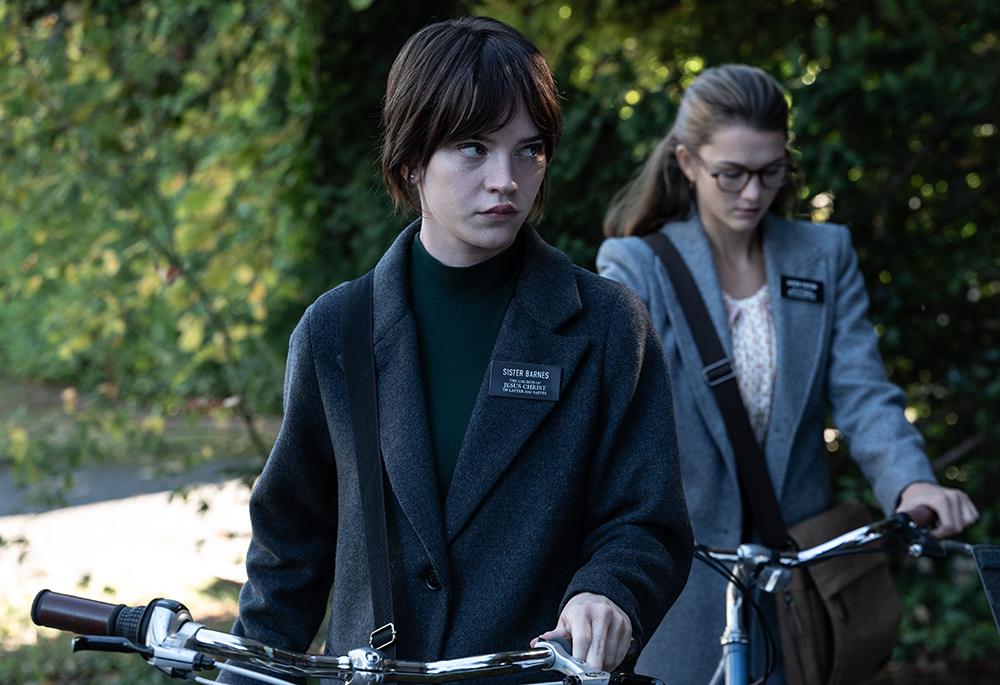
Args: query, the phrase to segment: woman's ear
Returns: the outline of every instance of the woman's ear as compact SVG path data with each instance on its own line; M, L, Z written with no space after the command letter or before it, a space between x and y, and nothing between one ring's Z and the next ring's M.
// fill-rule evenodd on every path
M681 170L690 183L695 183L697 176L697 165L689 149L684 144L678 144L676 148L675 155Z

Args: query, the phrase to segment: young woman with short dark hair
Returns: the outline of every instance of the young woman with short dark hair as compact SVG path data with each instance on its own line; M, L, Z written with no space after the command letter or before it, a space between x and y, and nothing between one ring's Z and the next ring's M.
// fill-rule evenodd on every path
M398 205L418 208L422 216L403 231L374 269L374 343L395 623L397 659L435 660L523 648L539 636L567 635L576 654L595 667L618 667L632 643L640 647L683 587L692 556L692 542L681 490L667 371L655 332L643 306L631 290L574 266L564 254L545 244L525 219L540 207L540 187L560 137L561 121L556 87L541 55L521 33L492 19L473 17L430 25L410 38L391 69L385 104L382 163L385 185ZM342 285L319 298L307 311L290 339L282 430L250 501L253 535L235 632L284 648L303 651L318 630L333 592L326 651L335 655L368 643L373 617L352 432L346 397L339 321L346 290Z

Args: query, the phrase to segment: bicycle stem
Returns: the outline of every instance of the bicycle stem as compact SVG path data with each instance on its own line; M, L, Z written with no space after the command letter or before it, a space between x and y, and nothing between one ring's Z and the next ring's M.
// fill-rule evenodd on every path
M733 583L729 583L727 587L726 604L726 628L720 640L722 645L727 645L739 643L745 644L749 642L749 637L744 624L744 599L742 591ZM744 585L751 580L747 569L741 564L737 564L733 570L733 575Z
M724 671L727 685L743 685L748 682L748 674L746 670L748 645L750 641L744 619L744 597L742 591L738 589L735 583L730 582L727 586L726 607L726 628L720 640L723 650ZM748 569L744 560L734 566L733 574L739 582L745 586L751 581L752 569Z

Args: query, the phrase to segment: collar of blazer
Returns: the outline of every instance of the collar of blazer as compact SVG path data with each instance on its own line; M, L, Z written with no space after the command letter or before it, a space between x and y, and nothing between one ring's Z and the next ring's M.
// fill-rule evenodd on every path
M825 347L831 333L834 273L818 239L823 226L805 222L789 221L767 212L763 221L765 266L777 340L776 348L777 368L765 453L765 458L776 492L780 498L796 433L809 400L814 393L822 393L824 386L820 361L826 357ZM732 357L732 343L721 289L711 247L697 214L693 213L684 221L667 223L661 230L670 236L694 277L726 354ZM673 322L684 322L678 329L678 347L699 408L733 479L737 479L735 460L719 409L709 388L701 376L703 364L672 289L666 303ZM795 276L825 283L828 293L825 304L789 300L781 297L781 276Z
M442 512L437 490L419 359L415 324L409 302L408 255L412 241L420 226L419 219L404 230L376 266L374 277L374 335L377 372L381 446L392 491L422 541L439 575L448 573L446 546L461 533L520 450L558 402L489 396L489 378L486 372L457 461L455 474ZM588 344L584 338L561 334L561 329L583 310L574 267L565 254L547 245L528 223L522 229L526 241L524 261L513 299L508 308L491 359L561 366L561 391L565 390Z

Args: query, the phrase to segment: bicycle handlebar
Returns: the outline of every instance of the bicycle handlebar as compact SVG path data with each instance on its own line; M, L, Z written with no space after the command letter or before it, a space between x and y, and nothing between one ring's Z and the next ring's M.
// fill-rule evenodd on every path
M282 681L214 660L229 660L287 675L325 677L368 685L385 682L439 683L477 677L502 675L532 670L554 670L576 685L609 685L610 675L603 671L597 671L571 656L568 643L560 640L540 641L533 649L433 662L387 660L381 652L368 648L353 649L345 656L320 656L273 648L256 641L209 629L193 621L189 612L181 603L159 598L142 607L127 607L43 590L36 595L31 612L32 620L38 625L82 634L74 642L74 651L89 650L139 653L152 665L174 676L187 677L194 671L216 667L235 671L273 683ZM195 677L198 682L210 682Z
M937 521L937 513L929 507L924 505L919 505L913 509L902 513L908 516L913 523L919 528L924 529L930 529Z
M942 557L950 550L965 551L959 546L943 543L930 536L926 531L937 521L937 514L930 508L922 505L906 512L899 512L888 518L848 532L830 540L807 549L797 551L783 550L770 550L758 544L743 544L737 549L719 549L696 545L696 553L706 555L718 561L762 564L770 564L790 568L813 564L834 555L853 552L879 552L879 548L867 548L868 544L894 532L910 545L909 553L919 556Z

